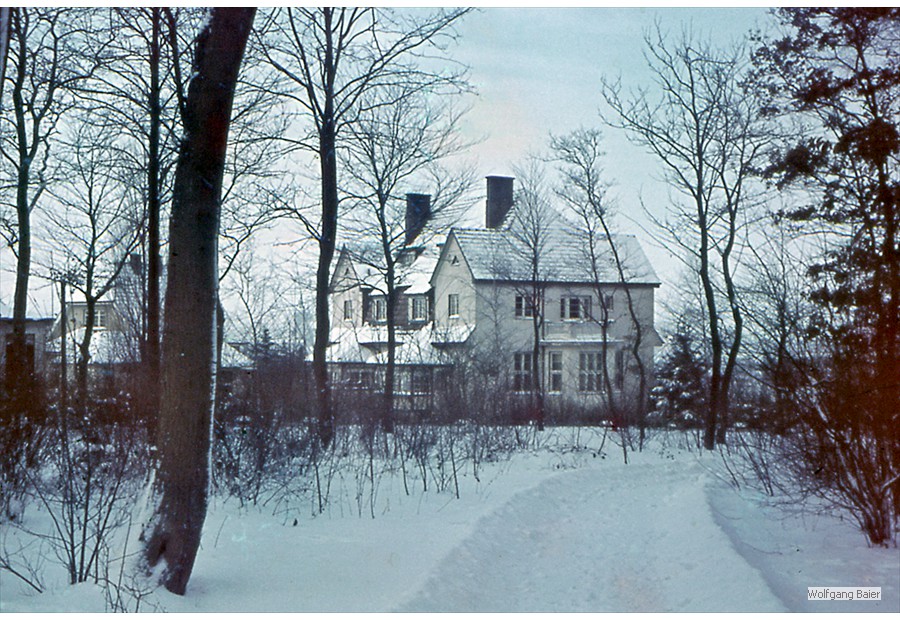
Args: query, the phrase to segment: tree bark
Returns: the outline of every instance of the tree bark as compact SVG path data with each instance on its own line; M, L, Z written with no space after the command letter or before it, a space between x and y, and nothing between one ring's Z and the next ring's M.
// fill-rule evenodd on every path
M160 254L160 139L161 115L159 71L160 67L160 53L161 9L152 7L152 35L149 58L150 73L149 109L150 115L149 132L147 180L148 186L148 221L147 236L148 242L147 273L147 324L144 365L146 372L146 398L149 412L156 412L158 405L160 362Z
M146 545L143 551L148 571L162 563L161 583L172 593L184 594L193 568L207 508L213 404L217 289L217 244L221 191L234 88L256 9L215 8L197 39L193 78L189 86L185 112L185 132L176 169L170 232L169 278L165 300L167 309L163 329L159 440L159 459L154 486L155 514L142 535Z
M12 93L18 161L17 172L16 205L17 222L16 277L14 295L12 331L10 344L6 352L6 387L16 400L31 390L31 371L26 368L26 352L25 325L27 313L28 289L31 264L31 226L28 188L32 158L35 152L34 145L28 142L26 111L27 107L23 91L26 78L26 57L27 53L26 30L20 8L14 10L12 22L16 32L18 51L15 80Z
M322 64L324 106L319 125L319 155L321 178L322 212L319 258L316 279L316 326L313 353L313 369L316 387L318 416L318 431L319 439L325 447L329 446L334 436L334 415L327 366L327 348L329 344L330 322L329 312L330 294L330 270L335 250L339 201L337 187L338 182L336 148L337 135L334 85L337 71L334 49L332 18L332 9L323 9L325 38Z

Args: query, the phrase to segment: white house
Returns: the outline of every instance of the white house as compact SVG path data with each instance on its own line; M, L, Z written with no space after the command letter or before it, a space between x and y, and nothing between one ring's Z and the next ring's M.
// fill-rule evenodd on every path
M529 248L515 228L515 207L512 177L488 177L485 228L452 228L429 247L408 244L404 251L411 257L400 281L402 293L394 310L398 326L397 362L410 366L455 366L472 362L501 389L525 394L540 388L550 406L561 404L596 406L607 383L624 397L635 392L638 382L632 349L640 332L639 355L652 380L653 350L662 343L654 328L654 294L660 282L635 237L621 234L613 238L626 277L622 278L609 250L601 255L594 268L585 250L587 243L578 227L557 214L548 219L549 224L542 232L540 276L535 278ZM344 250L338 260L333 280L332 335L331 360L358 373L361 367L377 379L366 379L366 385L377 385L378 368L384 363L386 303L378 289L377 276L354 262L351 252Z

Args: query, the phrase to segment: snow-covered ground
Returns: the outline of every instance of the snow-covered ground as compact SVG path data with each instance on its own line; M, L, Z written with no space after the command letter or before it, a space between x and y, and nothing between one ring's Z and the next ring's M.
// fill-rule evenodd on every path
M211 612L300 611L753 611L900 611L900 552L896 549L870 549L852 523L834 516L805 514L767 505L751 490L736 491L721 480L717 457L653 445L624 464L619 451L607 442L604 455L587 448L571 449L566 439L481 468L477 481L471 471L460 472L460 498L411 487L407 496L399 478L384 478L378 488L376 518L360 517L348 494L339 494L326 514L310 518L308 508L240 508L235 501L214 501L207 518L202 547L185 597L157 591L142 597L141 611ZM0 612L106 610L106 593L96 585L64 586L64 575L42 595L29 594L17 579L0 571ZM808 586L881 586L881 602L807 602Z

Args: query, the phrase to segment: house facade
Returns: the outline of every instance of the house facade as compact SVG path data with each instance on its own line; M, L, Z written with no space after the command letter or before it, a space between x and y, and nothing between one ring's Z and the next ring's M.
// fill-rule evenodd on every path
M593 262L585 248L589 245L577 226L551 211L538 252L531 249L518 229L512 177L488 177L484 228L452 228L428 249L420 249L405 276L403 291L394 310L398 326L397 360L413 366L430 364L461 371L464 365L473 375L515 398L540 391L548 408L600 408L611 390L620 401L628 402L639 396L640 383L635 348L646 372L645 392L652 384L653 352L662 343L654 328L655 291L660 282L635 237L621 234L613 238L622 269L616 263L605 239L595 246ZM333 282L333 361L366 363L374 374L384 361L386 301L378 292L377 276L354 262L352 252L345 251L338 261Z

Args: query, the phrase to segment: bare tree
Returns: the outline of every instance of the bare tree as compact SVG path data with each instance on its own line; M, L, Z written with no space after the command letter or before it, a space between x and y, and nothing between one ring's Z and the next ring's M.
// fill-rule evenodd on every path
M471 184L472 175L467 170L457 173L441 168L440 161L461 151L465 145L459 138L458 116L445 99L457 93L459 86L455 80L426 90L417 85L401 85L386 88L362 99L360 116L347 129L344 171L346 175L345 190L355 209L350 227L356 240L353 254L358 262L368 266L378 274L378 285L386 300L387 355L381 420L385 432L392 432L393 426L398 307L404 273L411 267L431 233L427 224L436 220L448 225L461 213L461 197ZM413 184L429 183L436 191L425 202L411 203L402 193ZM377 104L374 97L390 102L390 106Z
M138 242L142 222L135 217L132 198L126 188L129 180L117 163L121 158L114 136L102 128L98 129L82 121L73 128L70 138L61 142L63 153L60 164L60 180L50 189L62 208L49 210L46 215L49 225L45 239L51 244L48 252L59 265L64 265L68 284L84 296L86 311L83 334L78 344L79 354L76 376L80 402L86 403L88 366L91 359L91 343L95 328L97 303L112 290L118 277ZM64 342L62 351L65 356Z
M284 95L296 103L313 124L311 133L296 140L296 145L314 153L319 163L321 191L321 212L317 221L295 210L318 243L319 253L316 280L316 332L313 350L313 368L317 390L319 438L327 446L334 435L334 421L326 363L326 351L329 341L329 290L331 265L335 251L339 208L338 152L342 130L354 121L366 95L391 84L419 85L423 88L446 78L441 73L420 68L418 61L429 54L440 53L443 45L452 35L452 26L468 11L464 10L440 10L423 16L419 13L403 13L382 9L350 8L288 9L274 12L263 30L271 35L263 45L267 58L292 86Z
M560 165L562 182L558 195L574 212L582 225L580 233L585 237L585 250L591 277L599 302L600 316L596 317L600 323L603 344L602 348L603 374L606 387L607 404L614 416L619 412L619 404L615 402L608 367L608 346L611 312L607 273L608 257L612 257L617 287L622 290L626 298L628 315L631 323L631 358L638 372L638 390L634 413L639 429L639 448L643 446L649 385L649 375L644 352L644 327L638 315L629 281L636 275L628 264L628 257L620 248L612 229L610 202L607 198L607 185L602 178L602 135L598 130L580 129L564 136L551 137L551 148Z
M648 62L661 93L659 101L652 101L647 91L639 91L623 99L621 83L604 82L603 97L616 116L609 124L627 130L632 140L652 152L661 162L670 185L687 198L687 204L679 205L673 219L657 220L671 242L681 249L684 262L697 270L703 294L712 360L704 441L705 448L712 449L716 442L723 442L729 403L729 392L740 348L743 320L734 282L736 252L747 217L747 181L767 135L760 128L753 100L740 86L746 63L739 49L722 53L685 35L675 44L667 43L658 28L654 38L646 38ZM728 322L719 313L723 302L728 311Z
M50 149L53 134L62 115L72 104L71 90L88 74L94 70L103 57L102 48L92 50L92 60L80 46L86 45L85 29L82 21L90 17L84 12L68 14L63 9L17 8L10 15L10 70L6 76L12 101L11 114L2 116L3 126L0 130L0 154L13 171L12 187L16 190L12 202L16 223L3 219L3 236L15 252L17 259L12 338L7 359L6 377L8 390L30 392L32 372L25 367L25 324L32 249L31 214L41 199L48 180Z
M145 546L143 556L149 569L164 561L161 583L170 591L183 595L193 567L206 512L209 480L209 456L215 381L214 369L217 286L217 242L221 191L234 89L256 9L212 9L196 40L193 72L184 106L185 133L176 169L170 232L169 280L166 292L166 313L164 322L160 416L159 462L153 488L154 514L142 533Z
M511 247L518 263L525 267L507 275L518 283L515 290L522 299L522 316L530 318L532 329L530 360L530 386L526 386L531 399L530 410L539 430L544 430L545 414L545 397L542 340L545 318L545 299L547 288L553 274L548 258L552 249L551 231L557 214L549 204L549 193L544 166L537 158L532 157L523 165L516 168L515 173L520 180L515 206L509 217L508 228Z

